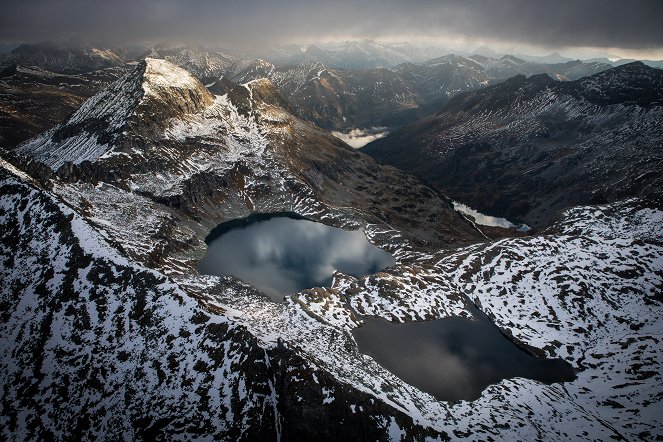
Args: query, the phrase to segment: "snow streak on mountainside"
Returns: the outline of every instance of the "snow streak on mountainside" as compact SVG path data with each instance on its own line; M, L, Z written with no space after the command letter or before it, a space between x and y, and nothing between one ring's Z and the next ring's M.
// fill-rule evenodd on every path
M114 67L81 74L70 75L58 74L36 67L14 65L0 72L0 147L12 147L58 124L76 110L84 100L93 95L126 72L126 67Z
M660 357L663 269L660 207L639 199L606 206L576 208L544 235L487 242L478 229L453 210L452 203L408 175L376 163L321 130L288 114L274 84L263 80L240 85L224 82L224 94L215 96L167 61L147 61L110 88L130 91L127 109L112 108L103 91L78 112L75 126L66 122L43 137L59 155L50 156L26 143L21 152L32 157L7 156L20 167L0 163L0 218L4 227L0 233L0 300L3 304L0 427L8 440L58 437L154 439L159 437L245 439L401 440L573 439L654 438L663 432L657 416L661 392ZM548 385L521 378L505 380L486 389L477 401L441 402L400 380L358 349L350 331L362 323L356 313L380 316L398 322L470 315L475 302L501 329L535 351L564 358L581 371L576 382ZM235 278L197 275L195 268L205 251L204 237L220 222L254 213L292 211L332 226L364 230L371 242L395 255L396 266L360 279L336 273L333 287L304 290L278 304ZM80 136L79 161L61 147L65 136ZM95 158L98 140L108 140L108 150ZM174 74L173 83L159 83Z

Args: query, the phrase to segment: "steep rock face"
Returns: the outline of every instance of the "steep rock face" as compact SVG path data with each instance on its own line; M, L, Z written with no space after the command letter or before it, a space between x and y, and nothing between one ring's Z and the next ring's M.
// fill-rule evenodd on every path
M558 82L545 75L515 77L501 84L455 97L438 113L417 122L367 146L364 151L379 160L419 175L442 191L487 213L525 221L539 226L549 223L560 210L573 205L609 201L629 196L654 194L660 190L660 141L663 137L662 71L635 62L572 82Z
M145 64L143 75L142 88L144 92L140 105L147 107L151 106L166 114L161 116L164 120L189 114L197 113L212 103L213 97L201 83L187 71L163 60L147 58ZM139 114L137 119L144 116Z

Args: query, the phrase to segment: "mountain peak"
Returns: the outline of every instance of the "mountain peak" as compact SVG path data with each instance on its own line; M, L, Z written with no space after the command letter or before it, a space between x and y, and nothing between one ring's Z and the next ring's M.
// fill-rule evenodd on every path
M170 87L184 89L197 88L197 81L189 72L166 60L153 58L147 58L140 64L144 64L143 83L148 85L153 84L162 87Z
M507 54L498 59L502 62L504 62L516 64L524 64L527 63L523 60L517 57L512 55Z
M94 161L109 150L112 146L120 144L128 138L146 136L163 130L171 119L199 112L213 103L213 96L201 83L185 70L166 60L149 58L137 64L135 68L104 90L89 99L63 123L21 146L21 150L56 170L66 162L79 163L86 160Z
M141 86L143 91L142 104L147 104L152 100L166 104L169 109L168 118L184 113L193 113L201 110L211 104L213 100L212 94L191 74L186 70L168 61L161 59L146 58L139 68L143 70Z
M89 99L62 125L69 128L73 126L98 133L100 128L106 135L112 135L123 130L129 124L133 129L150 127L155 125L162 126L165 121L171 118L197 112L212 104L213 96L202 84L187 71L166 60L148 58L136 65L134 69L114 83L107 89ZM63 131L69 136L71 130Z

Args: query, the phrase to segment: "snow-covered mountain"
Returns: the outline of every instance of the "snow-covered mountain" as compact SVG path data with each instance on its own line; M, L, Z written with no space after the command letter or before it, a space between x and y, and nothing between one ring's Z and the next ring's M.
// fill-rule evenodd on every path
M401 171L376 163L320 129L289 114L274 84L263 79L240 85L226 80L216 96L189 73L168 61L149 59L89 100L59 126L7 153L0 163L0 300L3 319L0 323L0 431L7 440L50 438L309 440L489 440L655 439L661 432L661 354L663 258L661 205L639 199L571 210L542 235L487 241L480 228L453 210L450 201ZM522 378L506 379L487 388L476 401L443 402L407 384L358 350L351 331L363 322L357 314L379 316L397 322L429 320L454 316L471 317L475 304L508 335L532 352L563 358L579 370L576 381L549 385ZM368 240L393 254L397 265L360 279L336 273L333 287L304 290L278 304L235 278L198 275L195 267L205 252L205 235L220 222L257 212L294 212L333 226L364 229Z
M442 99L447 100L456 93L479 88L487 85L490 81L501 77L496 77L489 74L484 66L472 59L457 55L451 54L418 64L402 64L393 69L409 84L416 90L418 94L427 101L433 101Z
M449 51L440 47L420 46L405 42L401 43L387 43L365 40L361 41L351 41L296 45L295 44L278 46L260 56L276 64L285 65L300 64L306 62L322 63L330 68L345 69L361 69L390 68L406 62L416 63L425 61L441 55Z
M466 202L483 212L523 220L530 224L547 225L560 210L576 205L611 201L628 196L660 194L662 167L660 149L663 138L663 71L636 62L570 82L558 82L546 75L518 76L497 85L456 96L437 113L391 134L366 146L365 151L379 160L417 174L456 199Z
M88 100L74 113L60 125L24 145L18 149L18 153L25 153L56 170L66 163L78 164L84 161L94 161L116 146L129 145L139 137L148 137L156 133L161 133L171 119L197 113L213 103L213 95L189 73L165 60L155 59L147 59L131 72L98 94Z

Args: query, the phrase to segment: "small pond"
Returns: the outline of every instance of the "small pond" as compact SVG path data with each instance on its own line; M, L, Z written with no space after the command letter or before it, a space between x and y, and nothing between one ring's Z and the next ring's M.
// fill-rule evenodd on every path
M439 400L452 401L478 399L485 388L504 379L522 377L550 383L575 380L575 374L571 365L560 359L545 359L532 356L503 335L495 325L486 318L475 320L454 317L437 320L399 324L375 317L364 317L365 324L352 332L362 353L368 354L384 367L406 382L434 396Z
M232 275L257 288L276 302L281 302L285 296L312 287L330 286L334 269L357 277L374 273L395 264L394 258L388 253L371 244L361 230L349 231L328 226L291 213L273 214L255 214L249 217L224 223L216 227L206 239L208 250L198 267L200 273L220 276Z

